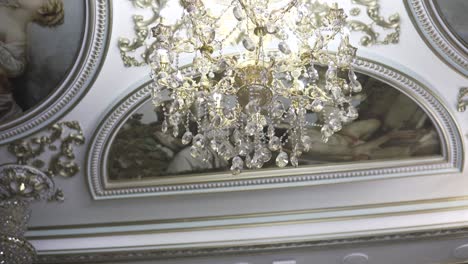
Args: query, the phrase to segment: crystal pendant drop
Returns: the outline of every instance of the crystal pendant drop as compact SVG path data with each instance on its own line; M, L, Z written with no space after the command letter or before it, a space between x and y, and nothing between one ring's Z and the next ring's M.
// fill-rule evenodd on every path
M182 140L182 144L186 145L190 143L191 142L193 138L193 134L189 131L187 131L187 133L186 131L182 137L181 142Z
M295 167L298 167L299 164L298 159L296 155L292 155L290 159L291 165Z
M322 136L322 141L325 143L327 143L330 137L333 135L333 131L328 125L324 125L321 130Z
M352 69L348 71L348 77L351 82L356 81L357 81L357 77L354 71Z
M168 129L168 124L166 120L164 120L162 124L161 130L163 133L167 133Z
M233 157L234 155L235 157L235 152L234 147L227 141L225 141L221 143L221 144L218 148L218 152L223 159L227 161Z
M358 93L362 91L362 86L359 81L355 81L351 82L349 86L350 86L351 90L355 93Z
M256 48L254 43L251 38L247 37L243 37L245 38L242 41L242 43L245 49L252 52L253 50L254 52Z
M245 156L249 154L250 152L250 148L247 142L242 141L240 142L239 142L236 148L237 152L240 156Z
M291 49L290 49L288 44L284 41L283 41L278 44L278 48L283 54L287 55L291 54Z
M245 158L245 164L247 168L251 169L253 168L252 161L252 157L251 159L250 155L247 155Z
M242 21L244 19L244 15L243 12L239 6L235 6L233 9L233 13L235 17L238 21Z
M312 138L310 136L306 135L305 135L301 137L301 140L303 144L304 148L304 149L306 152L309 151L312 146Z
M349 106L347 111L346 113L347 117L348 117L352 120L353 120L357 119L359 115L357 109L353 106Z
M269 143L269 147L271 151L275 151L279 150L281 146L281 142L279 138L275 136L274 136L270 139Z
M271 157L272 157L272 153L271 152L268 148L264 147L259 151L259 153L261 156L263 162L265 163L269 161L270 161Z
M314 82L318 80L319 80L319 74L317 70L317 68L316 70L313 64L311 64L308 70L308 75L310 79Z
M283 103L279 101L275 101L273 105L272 114L273 117L276 118L281 118L283 115L285 111L285 109Z
M349 86L354 93L358 93L362 91L362 87L361 83L357 80L357 77L353 70L349 70L348 75L350 82Z
M201 154L199 158L197 158L204 162L208 163L212 159L212 155L211 157L210 152L204 149L201 149L200 152Z
M276 159L276 164L277 166L282 168L286 166L288 166L287 165L289 161L287 152L281 151L278 155Z
M275 24L274 22L270 21L268 23L267 21L266 27L266 31L270 34L275 34L277 32L278 28Z
M222 143L219 139L215 138L213 138L210 142L210 146L212 150L217 151L219 152L219 148L220 148Z
M323 101L319 99L315 99L310 106L310 110L312 110L312 111L317 113L322 111L324 107L324 105Z
M252 158L252 167L255 169L257 169L262 167L264 162L263 163L263 158L261 154L259 152L255 152Z
M173 135L176 139L179 135L179 127L178 126L174 126L173 129Z
M269 125L268 128L267 134L269 138L270 136L270 138L273 137L275 134L275 129L273 125Z
M327 81L331 81L337 78L337 69L334 63L332 62L331 61L326 72L326 79Z
M198 158L202 155L201 153L201 149L195 146L192 146L190 149L190 153L192 157L196 159Z
M193 139L193 145L196 147L200 148L204 148L205 146L205 137L201 134L197 134Z
M242 136L241 132L237 129L235 129L232 135L232 139L235 144L239 144L242 140Z
M234 175L236 175L240 173L244 167L244 161L240 158L242 157L237 156L232 159L232 161L231 170Z
M338 86L333 86L331 90L332 95L334 100L339 103L343 98L344 100L343 96L344 97L340 87Z
M334 131L332 132L337 132L341 130L342 129L342 125L339 119L338 118L335 118L331 119L328 123L329 127Z
M246 127L245 129L247 134L251 136L255 135L257 131L258 127L258 124L253 122L249 122Z
M217 115L215 115L212 120L212 124L214 128L216 128L220 127L223 121L222 120L221 116Z

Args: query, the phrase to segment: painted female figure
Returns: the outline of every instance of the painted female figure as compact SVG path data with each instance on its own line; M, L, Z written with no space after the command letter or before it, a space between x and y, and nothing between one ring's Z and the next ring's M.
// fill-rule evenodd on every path
M9 79L20 77L23 74L27 65L27 46L28 42L27 29L31 23L36 23L42 26L51 27L62 24L64 19L64 12L62 0L0 0L0 124L18 117L22 110L16 103L13 97L12 92L14 88Z

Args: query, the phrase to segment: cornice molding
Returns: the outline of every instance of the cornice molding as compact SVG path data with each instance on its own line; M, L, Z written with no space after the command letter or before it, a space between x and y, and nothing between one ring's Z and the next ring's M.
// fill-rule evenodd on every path
M39 254L37 263L51 264L58 263L64 264L69 263L113 262L124 261L151 260L178 258L183 258L223 256L229 255L274 252L281 250L302 249L310 250L324 248L350 246L360 246L368 244L385 243L403 241L413 241L429 239L448 239L464 237L468 237L468 227L453 229L444 229L406 233L390 234L352 238L344 238L327 240L305 241L292 242L272 244L259 244L243 246L205 247L173 249L145 249L123 249L104 252L91 252L71 254Z

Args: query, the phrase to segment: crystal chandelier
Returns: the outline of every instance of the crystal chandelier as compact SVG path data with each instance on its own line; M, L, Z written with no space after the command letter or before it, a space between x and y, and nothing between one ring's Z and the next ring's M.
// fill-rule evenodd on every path
M195 158L209 162L213 157L212 153L230 162L232 174L239 174L245 167L254 169L261 168L264 164L276 162L277 167L298 166L298 156L312 148L315 140L307 133L308 129L320 129L324 143L344 125L356 119L359 115L351 100L353 94L360 92L362 88L353 70L352 64L356 56L356 48L350 45L345 12L335 4L330 7L326 16L318 22L314 17L314 3L306 0L293 0L286 4L267 0L234 0L216 13L201 0L181 0L182 16L174 23L170 24L161 20L153 30L153 35L156 39L154 53L151 58L153 84L153 104L163 112L162 131L181 138L183 144L191 145L190 153ZM179 63L182 57L189 58L190 67L180 67ZM327 51L332 44L338 49L335 53ZM238 52L231 52L233 47L237 48Z

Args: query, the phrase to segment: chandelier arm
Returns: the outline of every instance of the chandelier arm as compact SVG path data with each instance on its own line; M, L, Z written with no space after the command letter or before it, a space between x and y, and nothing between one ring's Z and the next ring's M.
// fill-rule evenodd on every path
M245 0L237 0L239 4L240 4L242 8L246 13L249 18L252 22L254 24L257 26L261 26L258 23L258 19L255 13L256 12L251 12L251 11L248 7L244 1Z

